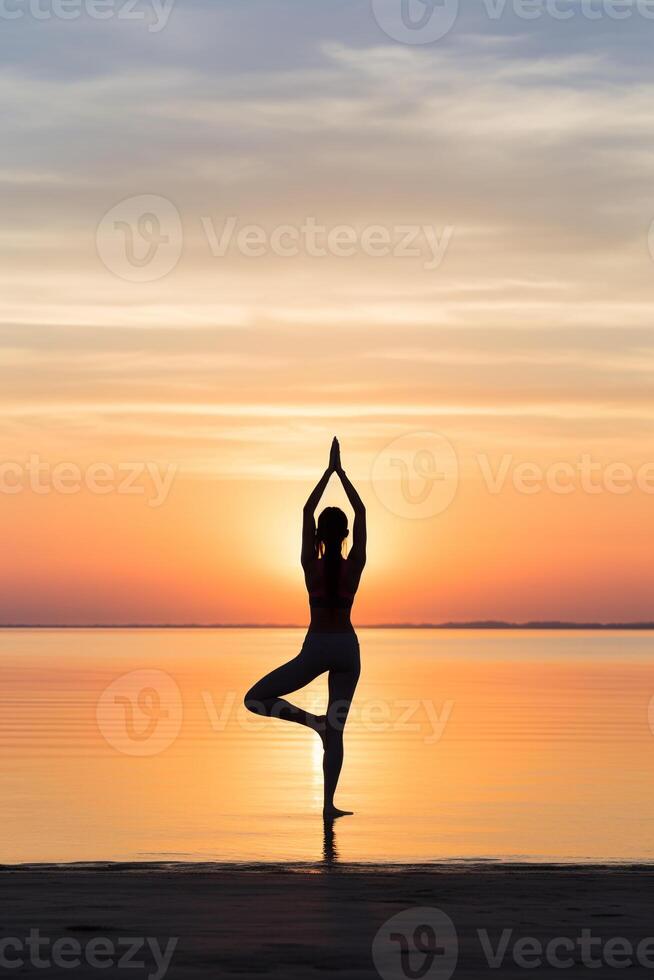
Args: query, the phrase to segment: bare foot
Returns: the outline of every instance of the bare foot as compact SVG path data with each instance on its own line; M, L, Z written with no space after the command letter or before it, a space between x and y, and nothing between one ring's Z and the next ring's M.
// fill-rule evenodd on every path
M331 820L348 815L353 815L353 811L348 811L342 810L337 808L333 806L323 808L323 817L327 820Z

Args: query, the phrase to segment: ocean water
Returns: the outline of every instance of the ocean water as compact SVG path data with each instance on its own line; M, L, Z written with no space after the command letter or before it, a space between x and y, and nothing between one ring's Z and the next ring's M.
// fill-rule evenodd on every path
M325 829L321 816L322 780L320 740L305 728L247 714L241 699L252 681L299 651L303 631L251 629L193 630L1 630L0 788L3 804L0 863L99 861L183 861L399 862L481 860L612 862L654 860L653 633L621 632L361 630L362 674L346 733L346 757L336 802L356 813ZM294 698L313 711L325 706L326 679L320 678Z

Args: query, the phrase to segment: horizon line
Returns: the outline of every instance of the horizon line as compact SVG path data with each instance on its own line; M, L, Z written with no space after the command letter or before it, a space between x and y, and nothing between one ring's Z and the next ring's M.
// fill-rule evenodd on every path
M407 622L373 623L359 624L356 629L372 629L477 630L481 629L496 630L641 630L654 630L654 621L603 622L552 620L518 622L497 620L426 622L421 623ZM183 629L308 629L308 625L295 623L192 623L103 623L8 623L0 624L0 629Z

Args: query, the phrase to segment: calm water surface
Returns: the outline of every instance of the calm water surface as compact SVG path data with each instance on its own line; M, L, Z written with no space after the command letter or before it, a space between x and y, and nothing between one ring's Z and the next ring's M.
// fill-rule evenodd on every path
M2 697L0 740L3 819L0 831L0 863L123 860L236 861L422 861L482 858L546 861L654 860L654 742L648 707L654 690L652 633L361 630L362 674L346 736L346 761L336 802L356 811L325 838L320 814L322 782L320 741L313 733L292 725L252 716L242 706L242 694L258 676L297 653L304 634L298 630L1 630ZM298 703L315 711L324 704L327 686L323 677L295 697Z

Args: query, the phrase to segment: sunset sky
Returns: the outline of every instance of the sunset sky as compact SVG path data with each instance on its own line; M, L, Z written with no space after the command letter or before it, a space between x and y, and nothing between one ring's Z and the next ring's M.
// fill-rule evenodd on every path
M572 18L523 20L509 10L490 18L483 4L463 4L451 32L430 44L402 44L383 32L368 1L178 0L160 31L146 20L38 19L29 14L2 23L0 316L3 479L0 501L5 544L0 581L0 619L3 623L304 622L307 608L299 562L300 507L326 464L331 437L340 436L345 467L369 504L369 563L354 616L357 623L487 619L652 620L651 545L654 523L654 265L647 242L654 211L654 77L651 65L654 19L587 17L571 2ZM111 472L147 463L171 480L160 506L146 471L140 493L35 490L24 469L30 457L46 468L64 463ZM284 225L301 236L306 223L353 228L352 254L318 254L302 245L294 256L215 247L229 218L238 231L256 225L266 237ZM118 254L126 239L113 223L141 212L115 206L144 196L164 200L161 229L178 261L153 280ZM419 515L420 461L439 458L439 439L454 447L459 483L448 507L435 498ZM361 240L413 226L430 228L414 236L413 255L375 255ZM564 493L545 483L530 492L515 474L522 463L566 475ZM413 487L408 498L386 483L400 480L400 451ZM593 466L592 487L579 471L585 456ZM501 487L487 481L506 466Z

